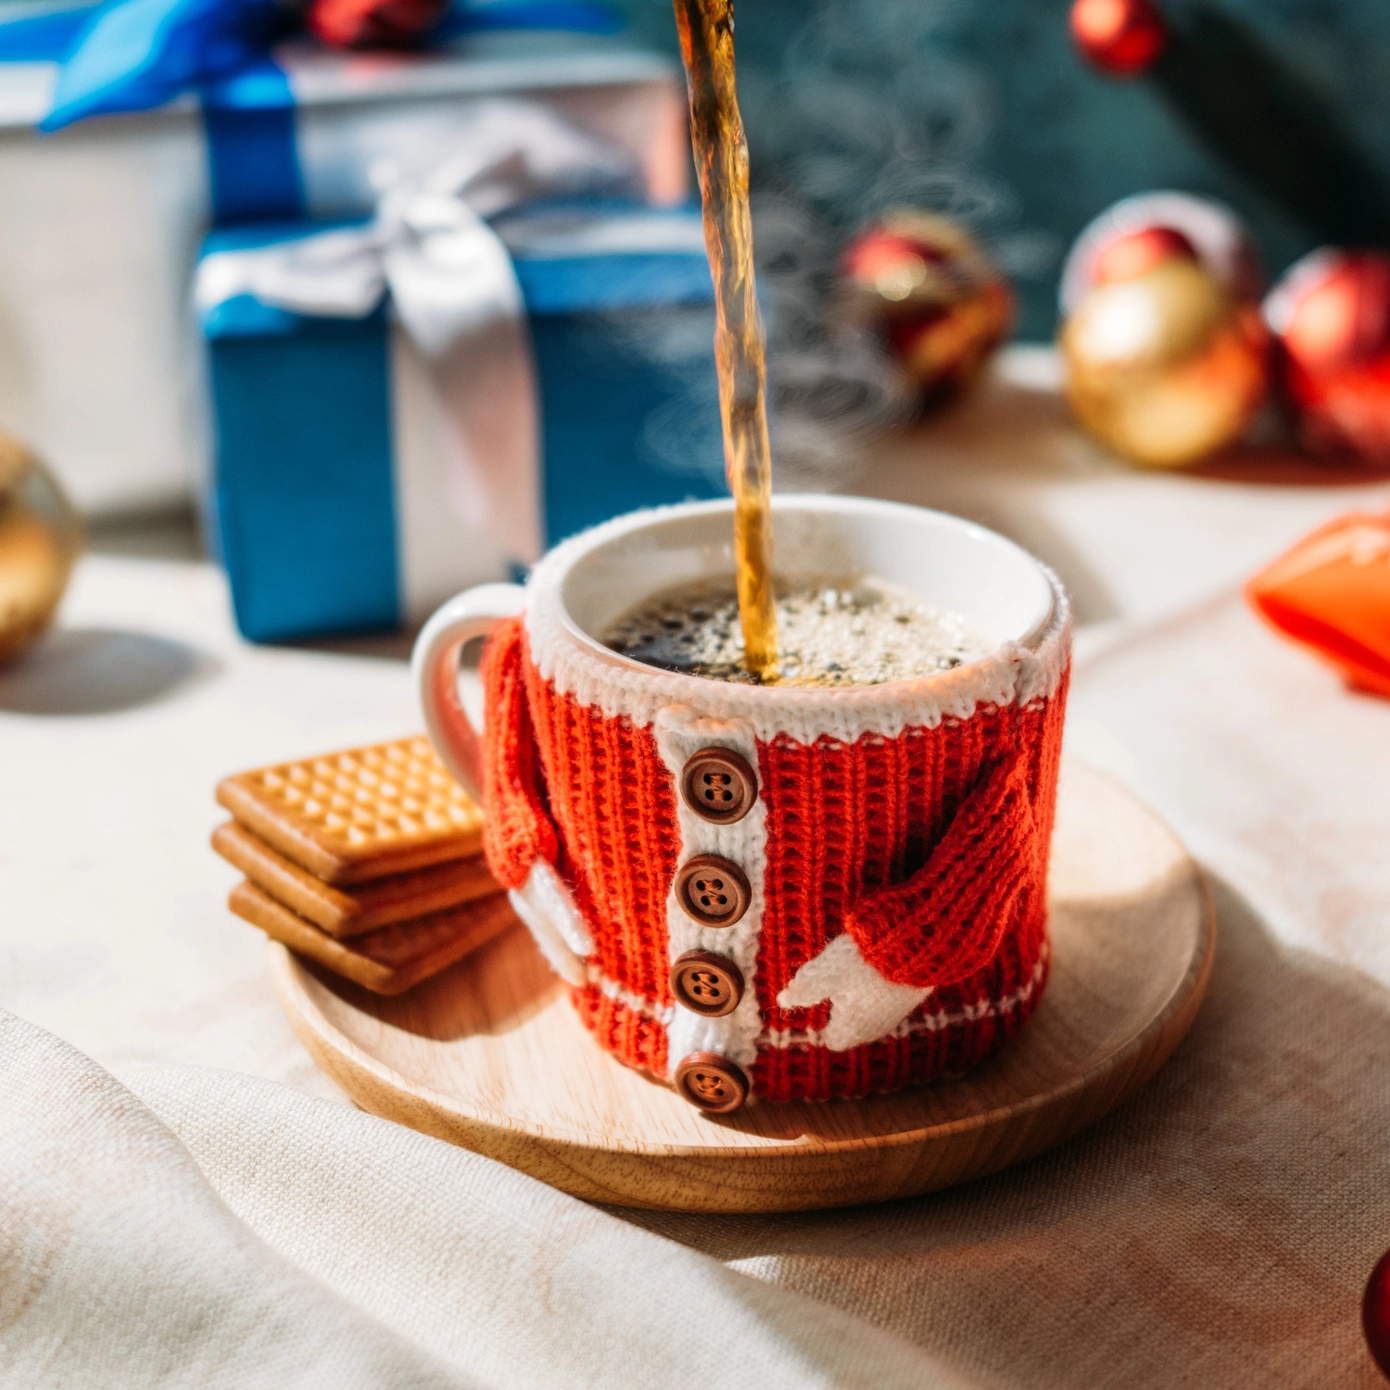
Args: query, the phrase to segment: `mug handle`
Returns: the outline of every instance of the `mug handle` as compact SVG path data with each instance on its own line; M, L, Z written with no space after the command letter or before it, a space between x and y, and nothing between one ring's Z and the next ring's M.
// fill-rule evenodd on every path
M458 696L458 657L463 646L471 640L487 636L500 621L517 615L524 609L525 591L519 584L493 583L470 588L449 600L432 615L418 636L412 654L412 673L420 698L429 739L447 768L480 806L483 799L483 770L480 740Z

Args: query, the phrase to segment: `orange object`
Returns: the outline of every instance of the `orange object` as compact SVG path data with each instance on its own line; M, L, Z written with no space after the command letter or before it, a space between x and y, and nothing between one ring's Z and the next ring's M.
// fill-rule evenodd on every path
M1254 608L1270 625L1338 670L1353 687L1390 697L1390 514L1351 513L1318 529L1249 581L1245 594Z

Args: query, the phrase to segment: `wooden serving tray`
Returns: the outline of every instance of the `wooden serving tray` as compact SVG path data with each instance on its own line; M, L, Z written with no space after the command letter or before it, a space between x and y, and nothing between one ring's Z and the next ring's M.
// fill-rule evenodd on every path
M1103 1116L1141 1086L1169 1056L1192 1022L1208 981L1214 943L1213 909L1198 870L1172 833L1142 803L1100 776L1074 764L1064 770L1052 865L1052 975L1046 994L1021 1036L965 1078L858 1101L751 1105L728 1117L705 1117L660 1083L616 1063L590 1039L520 923L441 975L396 998L381 998L328 975L272 942L271 967L276 993L294 1029L321 1067L364 1109L497 1159L581 1198L624 1205L685 1211L764 1212L841 1206L913 1195L986 1175L1056 1145Z

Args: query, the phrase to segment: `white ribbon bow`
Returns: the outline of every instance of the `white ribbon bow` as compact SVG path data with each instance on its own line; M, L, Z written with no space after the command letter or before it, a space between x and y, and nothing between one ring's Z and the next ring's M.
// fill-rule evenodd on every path
M426 178L396 186L381 199L373 223L260 248L212 253L199 264L194 302L202 313L241 293L294 313L322 317L364 318L389 290L396 314L429 369L450 424L445 466L448 497L458 519L494 534L513 558L530 563L540 554L541 540L535 483L538 451L536 392L523 299L507 250L483 218L535 199L632 189L637 171L629 154L567 123L543 107L519 101L492 100L478 103L460 140L460 152Z

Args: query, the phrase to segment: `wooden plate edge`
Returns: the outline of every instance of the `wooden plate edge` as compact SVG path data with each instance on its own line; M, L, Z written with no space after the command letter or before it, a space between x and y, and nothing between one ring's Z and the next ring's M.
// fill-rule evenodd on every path
M933 1126L873 1139L834 1141L816 1149L658 1146L605 1149L593 1141L541 1134L504 1116L462 1110L442 1095L408 1082L337 1030L308 997L305 968L286 947L270 942L272 986L293 1030L320 1067L364 1109L503 1162L583 1199L655 1209L734 1213L809 1210L910 1196L988 1175L1061 1144L1104 1116L1142 1087L1168 1059L1192 1025L1208 986L1215 950L1215 912L1206 878L1189 858L1202 903L1202 928L1187 970L1163 1008L1143 1030L1065 1086L1013 1104ZM1005 1130L1017 1131L1010 1144L997 1143ZM758 1178L744 1191L738 1177Z

